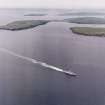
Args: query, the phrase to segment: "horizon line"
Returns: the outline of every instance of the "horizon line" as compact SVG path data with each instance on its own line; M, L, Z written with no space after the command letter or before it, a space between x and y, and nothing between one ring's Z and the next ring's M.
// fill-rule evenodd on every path
M98 8L92 7L94 8L89 7L91 8L85 7L73 8L60 8L48 7L30 7L26 6L28 7L0 7L0 9L55 9L62 10L66 9L67 10L80 9L80 10L83 9L87 10L85 9L89 10L94 9L101 10L105 10L105 8Z

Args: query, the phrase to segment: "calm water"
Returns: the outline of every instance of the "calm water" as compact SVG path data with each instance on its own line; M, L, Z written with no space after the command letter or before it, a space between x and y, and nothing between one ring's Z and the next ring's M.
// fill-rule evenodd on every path
M81 75L74 77L70 77L62 73L45 68L41 66L11 55L5 52L0 51L0 105L105 105L105 37L94 37L84 36L73 34L69 28L77 24L73 24L61 22L52 22L45 25L30 29L21 31L8 31L0 30L0 48L5 48L9 50L28 57L45 62L51 65L61 68L65 70L70 70ZM22 11L14 10L0 10L0 24L4 24L15 20L26 19L62 19L66 17L59 17L56 12L49 12L48 16L34 17L24 17L23 15L27 13L34 13L27 10L28 11L20 10Z

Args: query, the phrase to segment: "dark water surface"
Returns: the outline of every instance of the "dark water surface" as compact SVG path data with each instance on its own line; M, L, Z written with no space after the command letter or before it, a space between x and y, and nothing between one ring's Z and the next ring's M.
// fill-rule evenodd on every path
M62 22L51 22L51 23L31 29L20 31L8 31L0 30L0 48L5 48L9 50L28 57L45 62L49 64L60 68L66 70L70 70L81 75L75 77L71 77L64 74L41 66L11 55L5 52L0 51L0 105L105 105L105 37L93 37L77 35L72 33L69 29L71 26L75 26L75 24L66 23ZM1 17L0 23L3 24L12 21L20 19L24 19L23 14L24 12L20 13L18 12L14 13L6 11L7 12L2 12ZM56 18L51 15L49 17L51 19ZM40 17L47 20L48 16L44 17ZM28 19L35 18L39 18L37 17L28 17ZM7 15L9 17L2 18ZM27 17L24 18L27 19Z

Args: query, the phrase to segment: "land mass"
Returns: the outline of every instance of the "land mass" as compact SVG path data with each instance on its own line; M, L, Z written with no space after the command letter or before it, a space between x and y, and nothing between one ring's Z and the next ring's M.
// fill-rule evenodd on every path
M68 13L58 14L61 16L71 16L69 15L74 16L91 16L100 15L98 16L103 15L105 15L105 12L70 12L72 13Z
M27 15L23 15L26 16L44 16L48 14L25 14Z
M20 30L32 28L40 25L43 25L49 22L50 21L44 20L19 20L21 21L16 21L9 23L6 25L0 26L0 29L9 30L15 31L16 30Z
M105 24L105 18L91 17L80 17L76 18L72 18L66 19L64 20L70 23L84 24Z
M72 27L71 29L73 33L74 33L87 36L100 36L100 37L104 36L105 38L105 28L100 28L86 27Z

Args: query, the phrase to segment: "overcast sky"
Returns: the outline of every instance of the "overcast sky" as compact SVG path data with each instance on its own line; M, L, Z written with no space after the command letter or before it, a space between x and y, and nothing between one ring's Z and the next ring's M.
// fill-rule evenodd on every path
M105 0L0 0L0 7L27 7L42 8L48 8L46 7L51 8L105 8Z

